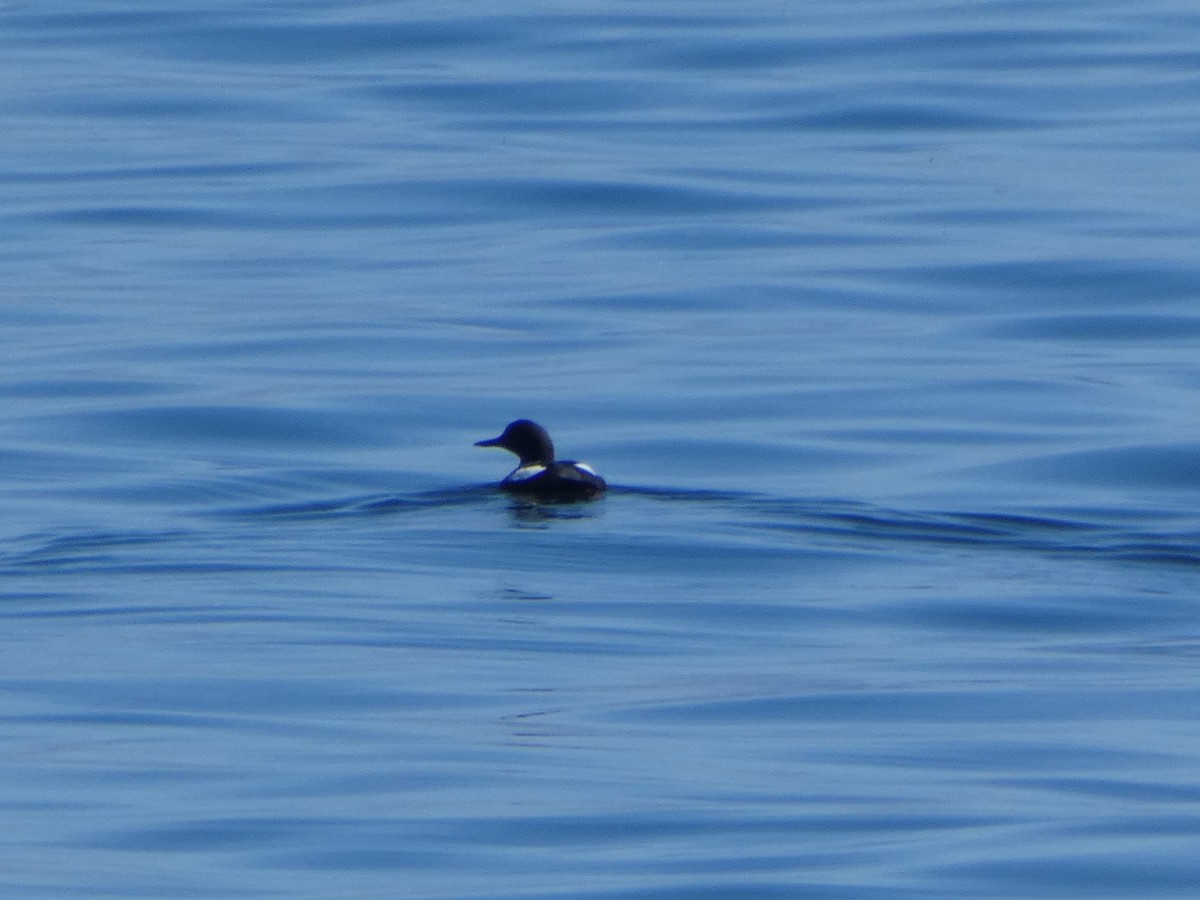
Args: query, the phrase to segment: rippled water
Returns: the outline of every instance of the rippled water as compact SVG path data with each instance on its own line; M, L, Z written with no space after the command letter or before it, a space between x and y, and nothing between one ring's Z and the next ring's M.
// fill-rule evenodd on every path
M946 2L574 4L126 2L8 3L1 12L0 256L5 274L0 429L0 890L5 896L551 898L1192 897L1200 880L1200 674L1199 180L1195 176L1200 16L1190 2ZM470 446L520 415L544 421L564 454L590 460L615 487L601 503L547 508L516 507L491 490L512 459Z

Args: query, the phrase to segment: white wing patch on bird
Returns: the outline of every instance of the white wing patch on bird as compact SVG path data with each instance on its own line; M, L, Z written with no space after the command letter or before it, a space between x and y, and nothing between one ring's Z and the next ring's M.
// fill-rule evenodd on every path
M535 463L527 466L519 467L507 476L506 481L511 483L514 482L526 481L539 475L546 471L546 466L539 463Z

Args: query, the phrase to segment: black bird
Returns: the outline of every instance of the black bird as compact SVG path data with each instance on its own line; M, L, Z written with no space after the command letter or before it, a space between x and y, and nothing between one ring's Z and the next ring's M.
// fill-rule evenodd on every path
M498 485L503 491L545 502L567 502L593 499L603 494L607 486L605 480L586 464L567 460L556 460L554 447L549 435L543 427L527 419L511 422L499 437L477 442L475 446L504 448L519 458L519 466Z

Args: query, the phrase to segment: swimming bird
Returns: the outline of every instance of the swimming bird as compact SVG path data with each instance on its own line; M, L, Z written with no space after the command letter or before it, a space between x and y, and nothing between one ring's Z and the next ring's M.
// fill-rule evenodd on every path
M516 455L519 460L518 466L499 484L500 490L544 502L567 502L593 499L603 494L607 487L605 480L585 463L567 460L556 460L554 447L548 432L534 421L520 419L510 423L499 437L477 442L474 446L487 447L501 447Z

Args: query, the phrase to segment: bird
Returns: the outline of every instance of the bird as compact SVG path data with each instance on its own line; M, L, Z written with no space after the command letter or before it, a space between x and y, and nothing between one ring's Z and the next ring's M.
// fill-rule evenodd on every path
M475 447L500 447L516 455L519 459L518 466L498 484L501 491L542 502L571 502L595 499L604 494L607 488L606 481L585 463L568 460L556 460L553 442L545 428L528 419L520 419L510 423L498 437L476 442Z

